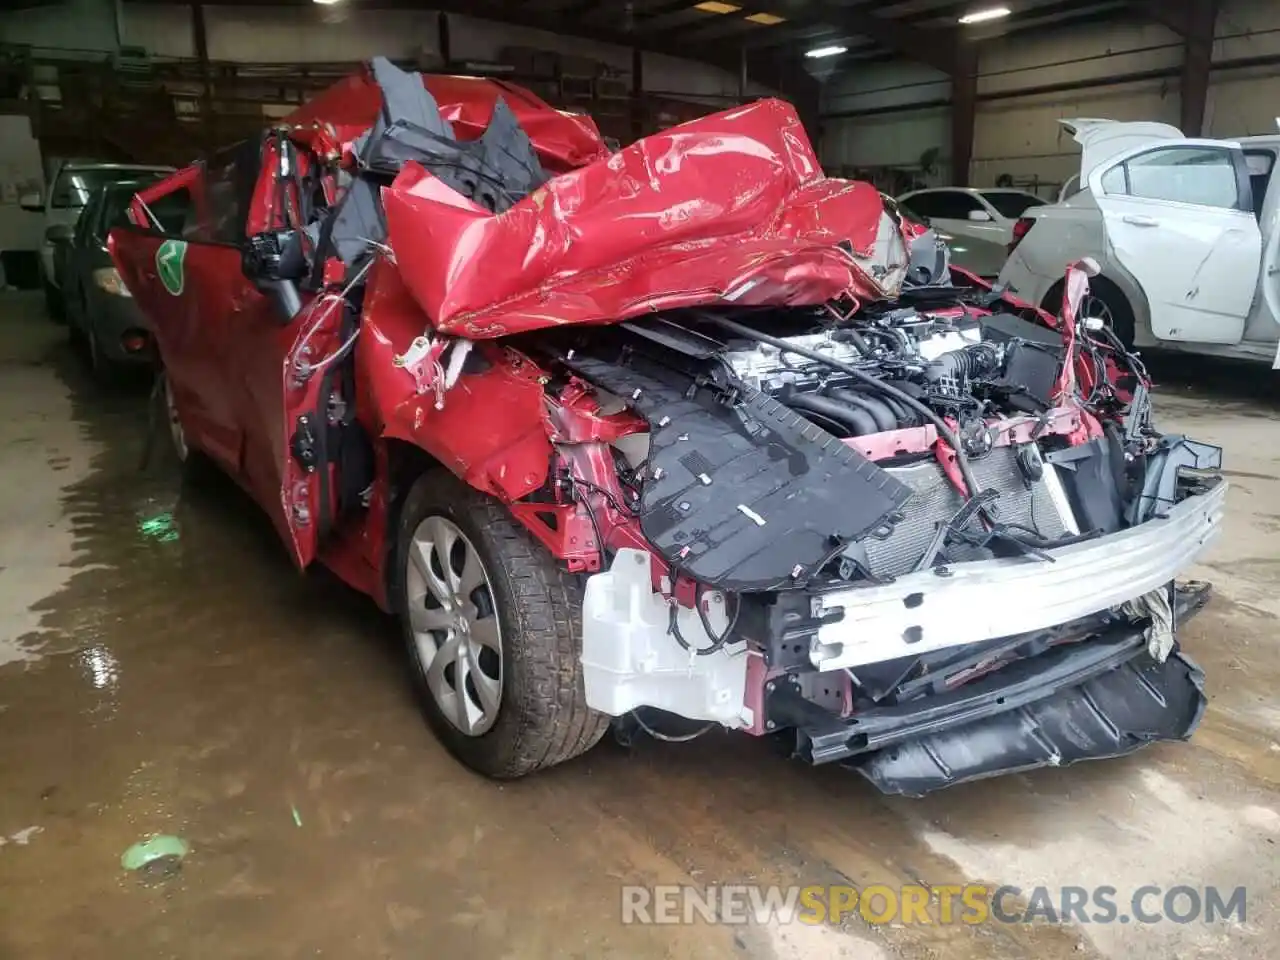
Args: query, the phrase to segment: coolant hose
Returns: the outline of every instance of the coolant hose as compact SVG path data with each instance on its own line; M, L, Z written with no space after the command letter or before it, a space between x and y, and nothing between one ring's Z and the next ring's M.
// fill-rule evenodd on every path
M831 333L831 339L838 342L844 341L852 343L865 357L873 357L873 350L863 336L856 330L851 327L837 329Z
M840 371L867 385L878 392L896 398L921 414L936 427L939 435L952 449L957 467L964 481L966 498L971 498L979 492L980 488L958 437L945 420L924 404L909 394L850 365L817 351L791 343L784 339L759 332L753 328L710 312L700 312L699 316L739 336L773 346L781 351L790 352Z
M877 424L871 415L864 410L852 407L818 394L809 394L793 393L780 399L784 404L793 409L812 412L847 428L854 437L880 432Z
M879 432L889 431L897 429L899 425L897 416L885 401L863 396L851 389L831 389L826 392L834 399L865 411L872 417Z

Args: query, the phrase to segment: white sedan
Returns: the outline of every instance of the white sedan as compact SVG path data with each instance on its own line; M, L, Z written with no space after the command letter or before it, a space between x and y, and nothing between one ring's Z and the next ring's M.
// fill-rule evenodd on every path
M1121 339L1129 344L1280 363L1280 269L1280 190L1271 189L1272 172L1280 152L1280 136L1247 137L1238 141L1189 139L1167 124L1084 120L1063 122L1082 146L1080 190L1060 203L1031 210L1017 225L1014 247L999 279L1024 299L1055 312L1060 304L1065 263L1092 256L1101 265L1101 276L1093 280L1084 315L1106 321Z
M1004 245L1012 242L1014 225L1028 210L1047 203L1034 194L1022 190L998 188L982 189L947 187L914 191L898 197L898 203L913 215L928 222L941 231L953 236L968 237Z

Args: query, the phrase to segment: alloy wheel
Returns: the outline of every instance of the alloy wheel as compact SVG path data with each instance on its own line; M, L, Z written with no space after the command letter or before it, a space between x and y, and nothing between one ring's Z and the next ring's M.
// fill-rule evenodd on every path
M1110 330L1115 331L1113 314L1107 304L1099 298L1089 295L1081 302L1077 315L1080 320L1089 319L1098 319L1103 321Z
M427 516L416 528L407 549L406 577L409 623L418 657L429 690L444 718L467 736L479 736L491 729L497 718L502 698L503 662L501 635L490 578L476 547L453 522L442 516Z

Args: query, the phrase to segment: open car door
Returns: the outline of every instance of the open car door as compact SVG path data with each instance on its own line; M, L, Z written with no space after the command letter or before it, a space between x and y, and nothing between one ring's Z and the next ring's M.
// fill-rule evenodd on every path
M1230 344L1239 343L1257 290L1261 266L1262 236L1254 211L1247 163L1239 145L1227 141L1182 139L1148 142L1111 157L1088 173L1088 184L1102 214L1109 255L1133 276L1147 296L1154 336L1163 340Z
M238 295L227 316L231 341L228 378L244 424L243 481L267 512L298 568L305 568L313 561L336 525L337 515L344 505L338 463L341 444L354 412L354 396L348 368L335 353L356 320L352 310L335 297L319 301L303 288L304 268L298 234L327 196L312 156L296 147L280 134L229 150L210 164L211 207L237 196L235 235L244 255L237 264Z

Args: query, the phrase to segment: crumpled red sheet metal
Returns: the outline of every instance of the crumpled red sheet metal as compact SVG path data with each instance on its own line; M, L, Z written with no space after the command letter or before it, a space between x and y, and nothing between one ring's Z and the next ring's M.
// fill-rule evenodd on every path
M423 75L425 86L436 100L442 117L451 123L459 140L477 139L488 127L496 100L502 96L531 140L545 168L556 173L582 166L608 154L608 150L592 118L559 111L524 88L495 79L445 75ZM283 119L282 123L297 127L317 123L334 127L334 139L340 144L353 139L371 127L382 105L382 92L366 68L327 89Z
M570 323L617 321L655 310L729 301L742 304L821 304L845 292L861 298L883 293L867 268L884 215L882 198L870 184L825 178L794 108L779 100L765 100L700 119L644 139L603 160L555 178L499 216L458 195L420 166L410 163L383 193L390 243L407 286L440 332L480 339Z

